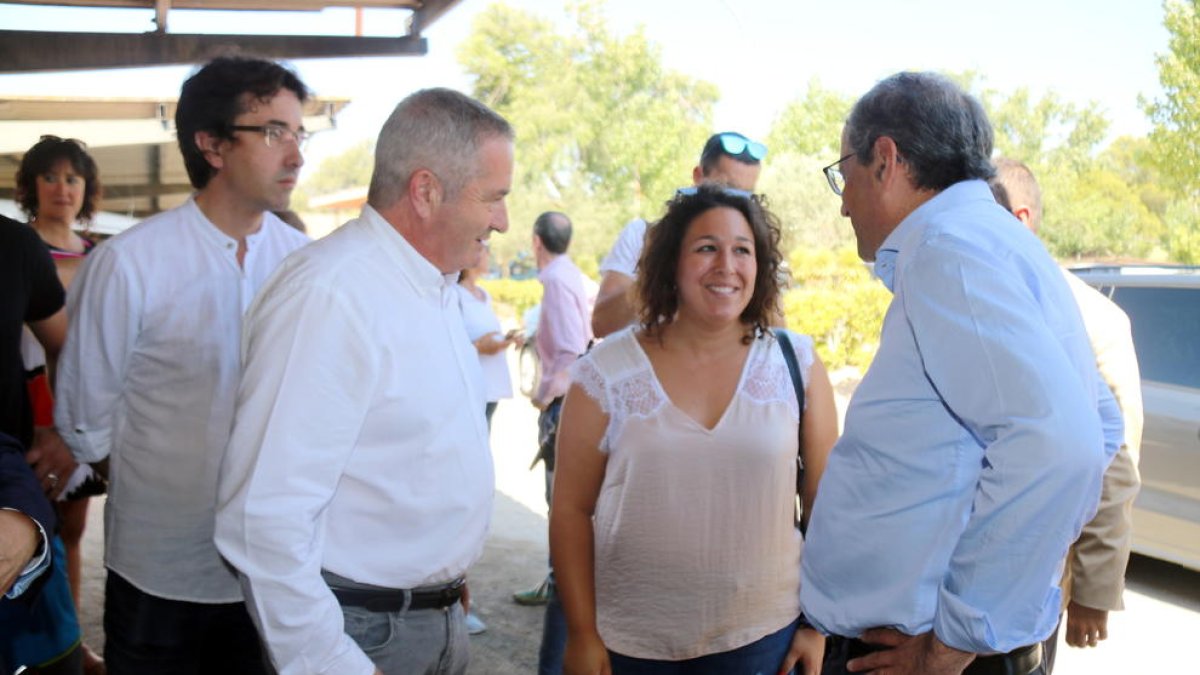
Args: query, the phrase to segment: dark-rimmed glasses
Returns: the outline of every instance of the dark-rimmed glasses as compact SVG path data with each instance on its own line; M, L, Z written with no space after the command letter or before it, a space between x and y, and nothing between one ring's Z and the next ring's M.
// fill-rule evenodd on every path
M854 157L856 153L851 153L842 157L838 160L822 169L825 176L831 189L836 195L842 196L845 185L845 178L840 168L840 164L849 158Z
M304 129L293 130L281 124L270 123L262 125L235 125L228 127L232 131L255 132L262 134L267 147L275 147L285 142L294 142L302 151L312 134Z

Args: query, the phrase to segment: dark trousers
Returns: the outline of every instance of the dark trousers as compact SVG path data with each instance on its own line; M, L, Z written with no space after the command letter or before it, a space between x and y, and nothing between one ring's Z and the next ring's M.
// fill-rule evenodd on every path
M548 577L550 597L544 613L542 638L539 648L538 675L562 675L567 633L565 615L557 593L554 578L552 561L550 561L550 571ZM544 461L546 472L545 496L549 507L552 500L553 473L555 456L554 450L563 398L559 397L553 400L550 404L539 416L539 457Z
M114 675L195 675L215 673L234 675L266 675L267 671L258 635L242 602L226 604L205 604L164 599L143 592L110 570L107 575L104 621L106 635L105 656L108 672Z
M865 643L857 639L832 636L827 640L826 649L821 675L850 675L845 664L850 660L879 650L879 647ZM1047 675L1040 658L1033 660L1028 667L1019 667L1017 663L1025 663L1026 659L1016 659L1007 655L999 654L978 657L963 671L963 675ZM1014 654L1024 650L1014 650Z
M1055 662L1059 633L1061 627L1062 615L1060 614L1059 621L1051 635L1042 643L1043 647L1043 663L1044 675L1051 675L1053 671Z
M537 675L562 675L567 635L567 629L565 615L557 591L552 570L549 577L550 595L543 618L543 629L539 652Z

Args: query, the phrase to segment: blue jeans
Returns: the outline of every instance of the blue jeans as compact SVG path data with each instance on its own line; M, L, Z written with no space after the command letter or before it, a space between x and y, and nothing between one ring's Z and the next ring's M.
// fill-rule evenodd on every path
M115 675L188 674L227 673L231 675L264 675L267 671L257 632L243 603L205 604L164 599L144 592L110 570L107 575L104 620L106 636L105 655L108 671Z
M469 660L468 637L462 605L456 603L445 609L428 609L400 612L373 612L361 607L342 607L345 632L359 645L380 671L389 675L461 675L466 672Z
M787 626L748 645L728 651L681 661L671 661L635 658L608 651L613 675L776 675L787 654L799 622L794 621Z
M549 584L550 594L544 615L542 639L539 651L538 670L538 675L562 675L567 635L565 616L556 588L552 570L549 576Z

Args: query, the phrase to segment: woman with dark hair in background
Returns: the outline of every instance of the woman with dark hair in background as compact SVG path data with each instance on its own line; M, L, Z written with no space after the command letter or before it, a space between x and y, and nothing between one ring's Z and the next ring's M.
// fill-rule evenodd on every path
M792 673L815 675L820 668L824 639L800 620L799 594L802 535L795 518L798 453L804 461L804 513L808 512L838 427L830 381L809 337L787 332L789 347L767 325L778 303L779 229L775 218L750 193L711 185L681 189L662 219L649 228L637 274L640 323L608 337L572 366L572 385L564 403L558 438L558 465L550 518L551 552L569 630L564 670L569 675L615 675ZM784 348L793 350L801 383L794 385Z
M68 287L83 259L97 243L82 233L96 212L101 190L97 165L81 141L48 135L43 137L25 153L16 176L16 191L19 204L30 219L30 225L49 248L63 286ZM105 482L87 465L76 464L72 458L73 470L49 473L53 478L46 491L56 502L60 518L60 535L65 546L68 577L77 612L81 601L82 543L90 497L105 493ZM53 403L45 367L45 355L27 331L23 342L36 427L53 427ZM105 672L104 661L86 645L82 645L85 674L98 675Z

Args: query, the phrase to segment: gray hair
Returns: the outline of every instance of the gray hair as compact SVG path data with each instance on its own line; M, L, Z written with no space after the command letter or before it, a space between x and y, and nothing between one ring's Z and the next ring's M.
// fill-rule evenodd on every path
M452 200L479 172L478 149L488 139L499 136L512 141L514 134L511 125L501 116L483 104L459 92L443 88L433 88L416 91L399 103L382 128L375 148L375 163L368 194L368 202L376 209L389 208L403 197L413 174L422 168L434 173L442 184L446 200Z
M917 188L942 190L957 182L970 179L989 179L995 174L990 159L993 148L993 131L981 104L946 77L935 73L901 72L881 81L856 103L846 123L846 137L848 146L862 164L871 162L875 140L885 136L895 141L899 153L912 167L911 174Z

